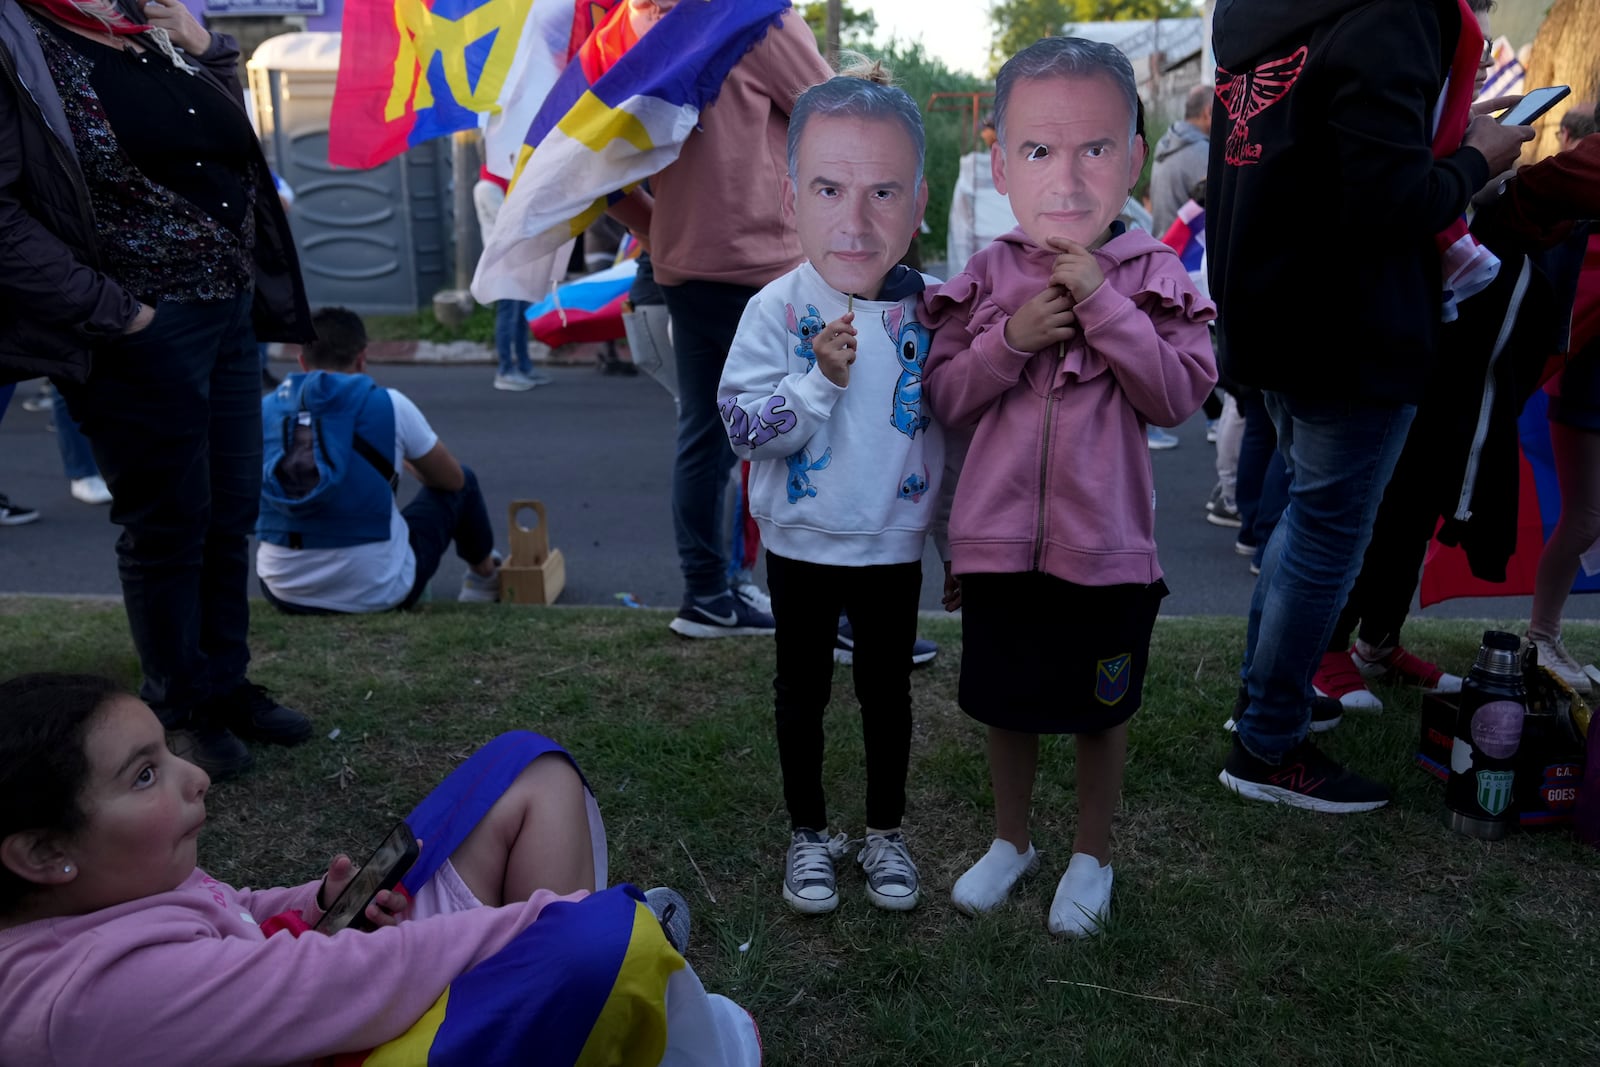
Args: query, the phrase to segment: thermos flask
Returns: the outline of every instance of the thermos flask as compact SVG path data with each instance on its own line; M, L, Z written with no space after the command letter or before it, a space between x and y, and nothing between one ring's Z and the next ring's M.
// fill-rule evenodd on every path
M1514 766L1520 745L1526 711L1526 697L1519 655L1520 639L1512 634L1493 630L1485 632L1476 660L1463 684L1451 755L1451 771L1447 786L1445 822L1451 829L1486 840L1501 839L1517 819L1513 800Z

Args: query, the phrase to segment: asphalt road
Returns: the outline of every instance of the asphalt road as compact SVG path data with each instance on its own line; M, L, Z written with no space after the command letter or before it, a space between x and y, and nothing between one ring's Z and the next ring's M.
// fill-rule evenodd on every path
M374 369L379 381L403 390L417 402L451 451L477 471L498 529L505 530L507 504L514 498L540 498L548 508L552 541L565 555L568 578L563 604L615 604L622 593L647 606L676 607L680 591L669 509L674 415L672 399L650 379L604 376L587 367L553 367L554 384L521 394L492 391L489 366L388 366ZM0 426L0 492L42 511L39 523L0 529L0 593L119 595L114 552L117 529L108 522L108 509L80 504L70 497L46 414L25 413L20 404L34 389L23 384ZM1214 451L1204 440L1204 421L1197 417L1178 430L1181 447L1153 455L1158 496L1157 538L1171 594L1161 609L1166 615L1245 615L1253 583L1245 559L1233 553L1234 533L1203 520L1203 504L1214 480ZM1426 617L1527 618L1527 597L1448 601L1420 613ZM451 555L434 580L434 596L453 599L464 567ZM923 608L938 609L937 557L930 551L924 565ZM1568 609L1572 618L1600 619L1600 597L1575 597Z

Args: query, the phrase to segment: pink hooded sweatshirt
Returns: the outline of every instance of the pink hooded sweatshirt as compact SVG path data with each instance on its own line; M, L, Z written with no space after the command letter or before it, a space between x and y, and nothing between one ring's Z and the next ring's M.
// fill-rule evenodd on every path
M951 560L954 573L1013 573L1037 570L1081 585L1149 584L1161 577L1153 531L1154 490L1145 425L1176 426L1198 410L1218 378L1207 325L1215 316L1215 307L1197 292L1175 252L1143 231L1124 231L1093 251L1106 282L1075 307L1080 335L1064 348L1026 354L1010 347L1003 333L1010 316L1046 286L1057 253L1036 247L1019 227L976 253L964 271L924 297L923 320L936 329L922 381L935 417L951 427L977 427L957 488L950 523Z
M525 903L442 914L367 933L264 937L258 924L285 910L300 909L315 922L317 881L298 887L255 891L234 889L196 869L177 889L81 916L42 920L0 931L0 1064L33 1067L82 1067L93 1064L133 1067L299 1065L336 1053L367 1050L403 1033L428 1010L452 980L503 947L553 901L582 899L540 891Z

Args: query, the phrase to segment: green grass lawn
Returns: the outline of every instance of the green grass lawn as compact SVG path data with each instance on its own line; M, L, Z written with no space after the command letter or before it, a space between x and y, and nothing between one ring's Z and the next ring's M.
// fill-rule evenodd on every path
M1058 943L1044 931L1044 916L1070 851L1073 805L1071 740L1045 742L1034 832L1044 865L997 914L973 921L952 910L948 888L993 836L980 729L954 706L960 629L944 619L924 628L946 651L913 679L917 713L907 829L924 878L924 906L907 916L877 911L864 900L859 871L843 871L844 903L832 916L806 920L789 912L778 893L787 833L770 716L772 643L758 639L691 644L668 633L664 614L613 609L467 609L433 605L412 616L288 619L256 611L253 676L317 720L317 740L294 750L263 750L252 774L214 789L201 863L233 884L287 883L318 876L334 851L363 852L474 746L508 727L541 730L566 744L594 783L610 830L612 879L679 887L695 906L692 960L708 987L738 999L760 1020L771 1064L1127 1064L1600 1063L1595 976L1600 973L1600 857L1557 830L1486 845L1441 828L1442 787L1414 767L1418 696L1386 690L1382 716L1349 716L1325 743L1335 756L1398 787L1395 805L1372 815L1328 817L1236 800L1217 784L1243 623L1234 619L1164 620L1158 625L1143 709L1133 721L1127 789L1115 836L1117 885L1111 930L1091 943ZM6 667L102 670L132 684L138 674L120 606L0 599L0 660ZM847 671L837 671L827 766L836 829L862 832L861 741ZM1466 623L1416 623L1407 629L1411 648L1464 674L1483 627ZM1593 652L1600 628L1571 626L1568 644Z

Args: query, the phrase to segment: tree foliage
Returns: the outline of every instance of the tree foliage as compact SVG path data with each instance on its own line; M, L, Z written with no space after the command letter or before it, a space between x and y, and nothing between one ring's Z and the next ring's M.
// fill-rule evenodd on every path
M862 48L877 30L876 16L869 10L858 10L846 3L841 5L840 34L840 44L842 48ZM802 16L816 35L819 50L826 56L826 28L828 3L824 0L798 5Z
M935 92L976 92L990 89L988 83L971 75L954 71L928 53L920 42L891 41L867 50L890 69L896 85L907 92L923 111L926 140L925 176L929 186L926 219L930 232L921 238L921 248L929 259L943 259L950 205L960 156L964 150L970 150L970 117L967 113L950 111L928 112L930 99Z
M994 35L991 46L991 73L996 72L1006 59L1041 38L1061 34L1072 24L1080 22L1185 17L1196 16L1195 4L1190 0L993 0L988 9Z

